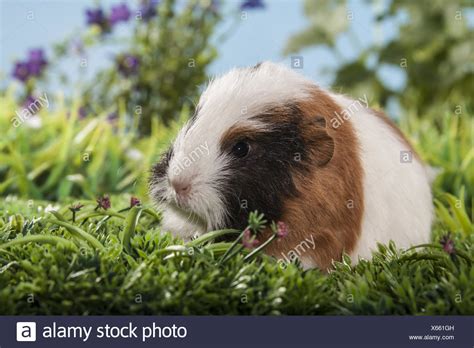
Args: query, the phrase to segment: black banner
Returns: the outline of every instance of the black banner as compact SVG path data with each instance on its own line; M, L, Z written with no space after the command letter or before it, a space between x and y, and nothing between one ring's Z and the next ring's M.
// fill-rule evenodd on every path
M190 316L186 317L162 316L4 316L0 318L0 348L25 347L115 347L246 347L423 347L474 347L474 316L435 317L431 316L418 317L398 316L342 317L310 317L294 316L272 317Z

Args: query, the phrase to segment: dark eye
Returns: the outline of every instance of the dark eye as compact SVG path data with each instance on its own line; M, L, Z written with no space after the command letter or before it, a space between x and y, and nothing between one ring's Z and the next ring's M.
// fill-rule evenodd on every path
M248 143L241 141L235 144L232 149L232 152L236 157L241 158L245 157L248 153L250 149L250 145Z

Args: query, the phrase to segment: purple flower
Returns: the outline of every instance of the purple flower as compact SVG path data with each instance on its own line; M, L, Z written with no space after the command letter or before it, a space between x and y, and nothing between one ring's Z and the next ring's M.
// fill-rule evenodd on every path
M13 71L12 76L23 82L25 82L30 76L30 72L28 63L22 62L16 62Z
M116 111L109 113L107 116L107 120L109 123L113 123L118 119L118 115Z
M72 205L68 209L72 212L77 212L81 210L84 206L84 205L80 203L77 203Z
M80 203L76 203L76 204L70 206L69 209L72 213L72 221L75 222L76 218L76 213L80 211L84 206L84 205Z
M246 0L241 3L240 8L241 10L250 9L261 9L265 8L265 5L263 1L261 0Z
M44 53L43 49L39 48L40 49L31 49L29 52L29 61L31 62L35 62L46 63L45 56L44 58Z
M113 25L122 21L127 22L130 17L131 13L128 7L124 2L120 4L112 7L111 12L109 19L111 24Z
M456 251L455 250L454 242L451 238L450 233L447 233L449 234L443 236L440 240L440 243L444 251L450 255L454 255Z
M243 246L249 249L252 249L258 246L260 243L252 233L250 229L247 228L244 232L243 234L242 241Z
M277 238L279 239L286 238L284 237L288 236L289 231L288 227L284 222L280 221L277 224L277 232L276 230Z
M38 105L37 104L38 99L32 95L28 94L23 102L23 107L26 108L30 109L30 105L31 105L33 110L36 108L38 108L38 112L41 105L42 104ZM32 105L33 104L35 105Z
M111 202L109 196L105 195L96 199L97 204L96 210L100 208L101 208L105 210L109 209L111 206Z
M44 55L44 51L41 49L33 49L29 51L29 55L27 63L29 68L29 71L32 76L39 76L41 73L43 69L47 64L47 61Z
M133 195L130 200L130 207L132 207L137 206L141 204L141 202L137 197L133 197Z
M79 120L80 119L84 119L87 115L88 113L86 107L82 106L81 106L78 111Z
M29 52L28 59L25 61L20 61L16 62L13 71L12 76L23 82L27 81L30 77L35 76L39 76L42 72L44 68L48 63L45 57L43 49L31 49Z
M144 21L148 21L149 20L157 14L156 9L157 5L159 4L159 0L143 0L140 8L138 11L141 15L141 16Z
M95 9L87 9L86 11L87 23L89 25L97 25L104 31L108 29L108 23L107 19L104 14L103 10L101 8L97 8Z
M130 54L125 54L118 57L118 69L121 74L127 77L136 74L138 71L139 65L139 61L138 57L135 56Z

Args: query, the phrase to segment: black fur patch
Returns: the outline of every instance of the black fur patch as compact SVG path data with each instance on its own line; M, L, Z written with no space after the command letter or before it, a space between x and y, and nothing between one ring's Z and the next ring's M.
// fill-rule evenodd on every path
M168 150L164 153L162 155L159 162L154 165L151 170L151 174L149 180L149 185L150 187L157 183L159 179L162 179L166 174L169 164L169 162L173 154L173 146L170 146ZM161 198L161 197L151 197L156 200L162 199Z
M229 213L228 219L225 227L244 229L247 225L249 213L256 210L264 214L267 220L278 220L281 216L285 198L298 195L293 178L293 172L309 170L308 151L301 133L302 122L303 118L299 109L296 105L288 105L282 108L274 109L254 117L270 125L268 129L240 137L231 144L224 144L221 150L224 156L232 156L230 150L236 142L245 141L249 143L251 148L249 154L243 158L233 158L228 168L232 174L223 184L224 189L223 193Z

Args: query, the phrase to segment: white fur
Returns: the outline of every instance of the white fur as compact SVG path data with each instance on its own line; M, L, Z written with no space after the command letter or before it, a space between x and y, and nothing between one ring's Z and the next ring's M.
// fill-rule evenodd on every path
M296 100L303 100L311 97L308 88L313 83L289 69L272 63L263 63L258 69L235 69L211 82L199 101L197 119L181 130L174 144L174 155L170 161L168 176L152 189L152 194L161 191L170 201L176 198L174 191L170 188L169 181L177 176L192 183L192 192L188 210L180 209L173 205L163 205L164 212L163 229L185 238L217 228L222 228L227 211L221 196L219 183L229 174L225 169L228 159L220 153L219 144L221 137L228 129L237 124L258 128L263 126L250 118L268 107ZM386 243L393 239L399 247L405 248L412 244L423 243L429 240L432 217L432 198L424 166L414 158L412 164L400 163L400 150L408 150L392 129L362 106L346 122L353 123L361 148L361 158L364 174L364 212L361 236L351 256L356 263L359 257L369 258L377 243ZM202 147L205 142L208 152L195 160L177 175L173 170L196 149ZM344 109L349 107L353 101L343 96L330 93L331 97Z
M170 231L186 239L194 235L222 227L227 211L221 196L219 181L224 180L229 173L225 170L228 159L221 154L219 147L221 137L228 129L237 124L259 128L264 126L249 118L263 111L270 106L284 103L289 100L309 98L309 91L310 81L298 74L280 65L266 62L256 69L234 69L222 76L211 81L209 85L201 97L197 107L198 113L195 121L185 126L179 133L174 143L174 155L170 162L168 173L169 181L176 178L175 170L189 154L206 143L208 150L208 155L201 157L179 173L180 179L191 181L192 185L192 196L189 204L190 208L201 219L174 206L165 205L159 208L164 210L163 229ZM152 194L158 190L164 192L167 197L172 200L176 198L174 190L170 186L168 180L164 180L152 189ZM206 226L195 221L202 220L207 222Z
M361 236L355 249L351 254L352 261L357 262L359 257L368 259L378 243L386 244L392 239L399 248L406 248L411 245L429 242L433 215L432 195L429 184L429 180L425 167L413 156L413 163L400 163L400 151L406 151L410 150L384 121L365 108L361 108L348 120L354 126L360 146L362 163L364 174L363 184L364 190L364 211ZM335 94L329 94L344 110L354 101L343 96Z

